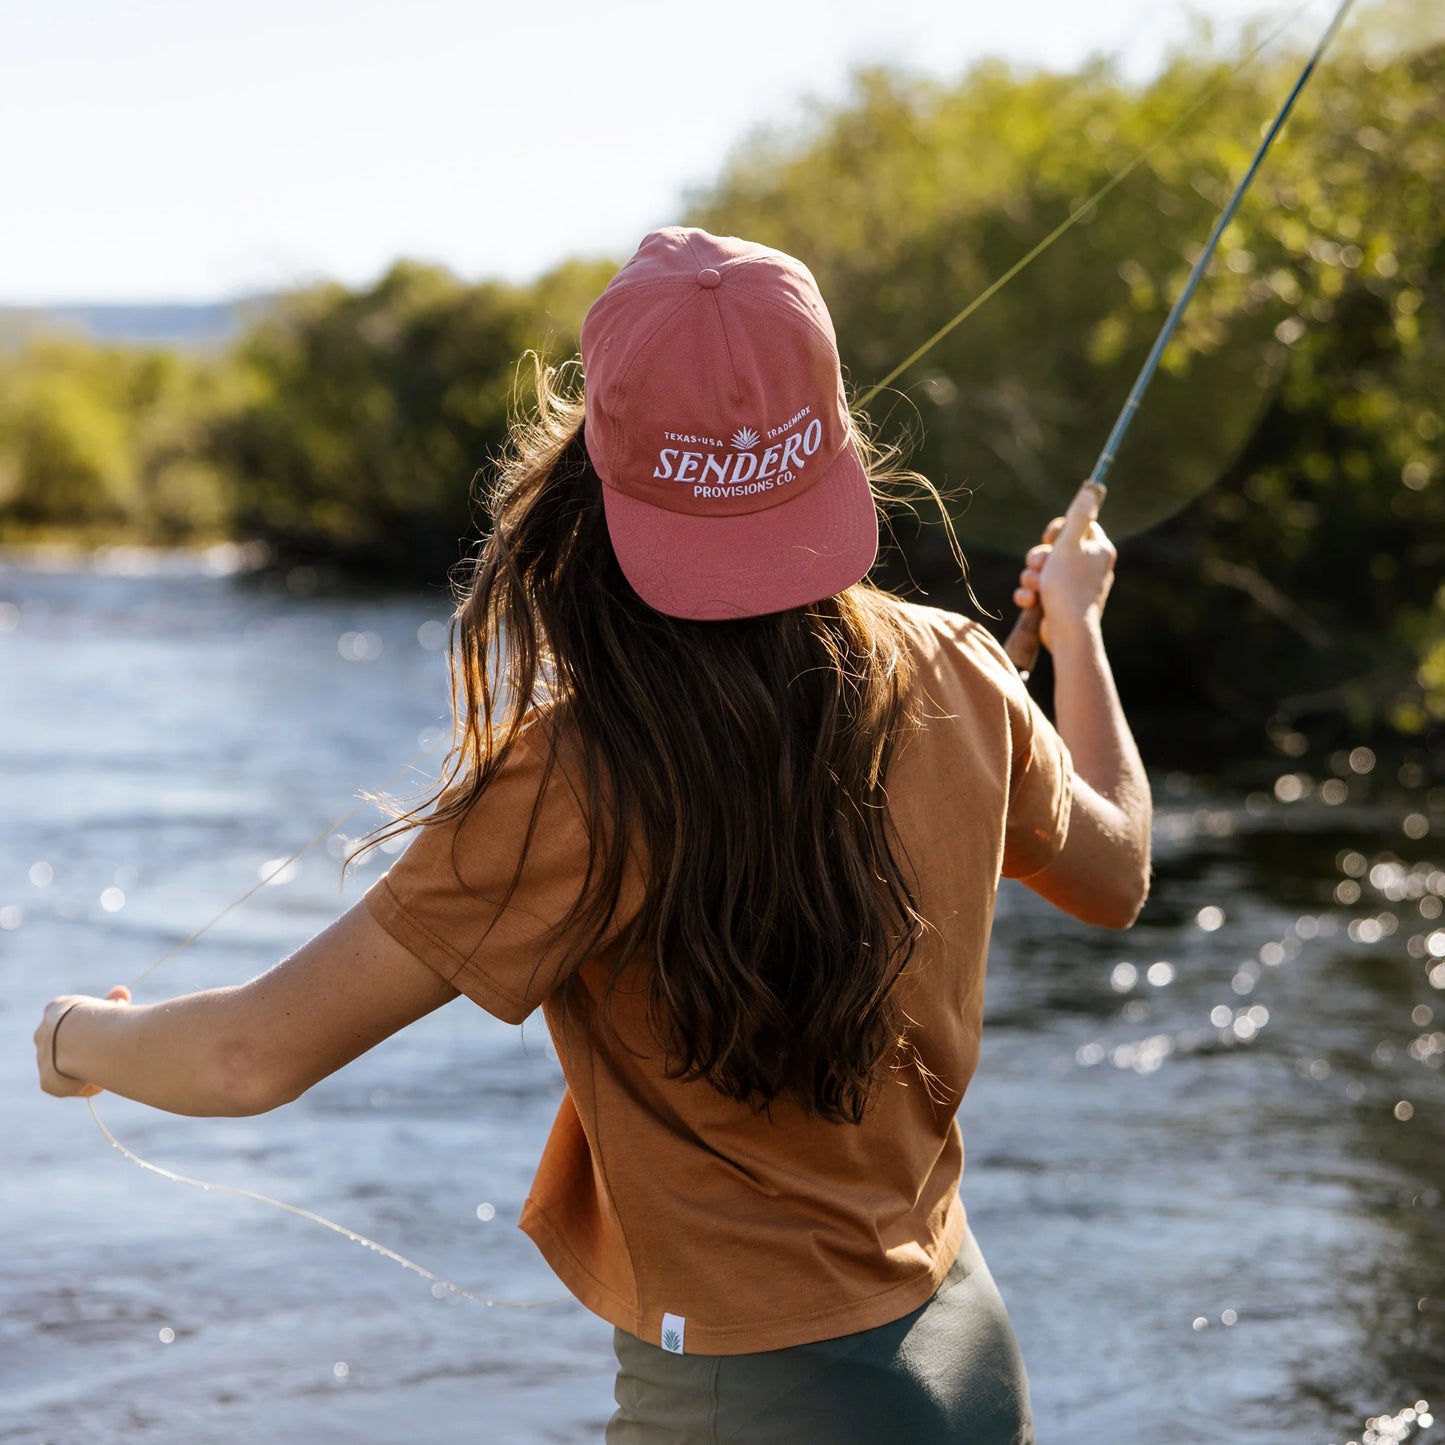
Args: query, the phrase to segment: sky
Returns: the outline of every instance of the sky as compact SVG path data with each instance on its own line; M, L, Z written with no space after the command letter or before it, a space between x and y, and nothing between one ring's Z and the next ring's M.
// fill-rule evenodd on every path
M916 0L733 0L727 7L646 0L552 0L547 4L485 0L251 0L244 5L203 0L0 0L0 303L214 301L331 278L363 286L400 255L445 264L463 278L529 279L569 255L627 255L649 229L678 220L687 192L716 178L733 147L761 125L797 123L809 98L839 98L857 64L890 62L948 79L985 55L1065 70L1098 53L1116 57L1126 74L1142 79L1188 31L1191 11L1228 37L1246 16L1288 17L1300 0ZM1288 32L1302 44L1328 21L1331 0L1312 0Z

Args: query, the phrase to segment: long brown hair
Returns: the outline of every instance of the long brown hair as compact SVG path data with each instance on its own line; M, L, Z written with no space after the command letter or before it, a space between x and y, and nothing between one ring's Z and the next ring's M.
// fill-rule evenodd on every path
M657 612L638 598L618 566L605 526L600 481L585 450L582 401L558 371L536 362L535 403L513 429L484 494L487 532L477 554L458 569L450 655L455 734L439 787L366 843L366 849L424 820L457 818L486 790L526 726L542 723L551 773L564 735L577 741L592 852L564 933L576 939L568 962L581 963L613 932L631 852L643 861L646 896L624 930L607 995L642 946L649 946L648 1019L674 1078L706 1080L724 1094L761 1110L786 1097L812 1116L857 1123L906 1040L892 989L924 927L888 816L885 780L895 744L910 722L911 656L894 599L865 581L810 606L738 621L684 621ZM854 427L876 485L886 459ZM894 465L889 473L939 497L925 480Z

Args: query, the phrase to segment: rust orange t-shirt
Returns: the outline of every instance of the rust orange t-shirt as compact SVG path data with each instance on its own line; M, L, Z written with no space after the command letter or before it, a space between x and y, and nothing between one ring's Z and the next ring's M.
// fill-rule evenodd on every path
M495 781L459 822L424 826L364 901L375 918L394 938L491 1014L516 1024L542 1005L565 1073L566 1090L519 1223L576 1297L602 1318L647 1341L661 1343L665 1315L688 1353L733 1354L774 1349L871 1328L907 1314L926 1300L950 1267L964 1235L961 1135L954 1115L978 1061L987 948L999 877L1036 873L1055 857L1067 833L1074 774L1067 749L988 630L956 613L898 601L915 654L920 723L899 738L887 779L888 803L927 929L897 986L914 1050L930 1078L911 1066L890 1074L862 1125L812 1121L786 1101L761 1116L702 1082L670 1080L645 1024L643 987L619 987L612 1004L613 1038L591 1026L614 958L607 944L567 979L558 975L564 945L547 937L577 899L589 849L577 778L559 764L543 791L543 757L524 737ZM531 842L511 901L498 908L513 881L530 821Z

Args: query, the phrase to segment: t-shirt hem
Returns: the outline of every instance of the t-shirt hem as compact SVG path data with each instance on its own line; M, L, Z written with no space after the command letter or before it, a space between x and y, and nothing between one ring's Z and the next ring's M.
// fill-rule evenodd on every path
M856 1333L892 1322L922 1305L936 1292L956 1260L966 1233L966 1212L956 1195L932 1266L921 1275L874 1295L832 1309L724 1327L707 1327L691 1317L687 1323L687 1353L691 1355L741 1355L786 1348ZM519 1224L578 1302L608 1323L652 1344L660 1333L662 1310L652 1318L596 1278L576 1255L536 1201L529 1198Z

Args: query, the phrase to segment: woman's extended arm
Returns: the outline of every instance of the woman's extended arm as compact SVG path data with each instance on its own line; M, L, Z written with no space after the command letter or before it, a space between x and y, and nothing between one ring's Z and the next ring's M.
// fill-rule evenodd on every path
M1129 927L1140 912L1149 890L1152 805L1147 776L1119 700L1102 639L1101 614L1112 583L1115 550L1097 523L1097 497L1089 487L1080 490L1065 517L1050 524L1043 543L1030 550L1015 598L1025 608L1043 598L1044 618L1041 638L1054 660L1056 726L1072 756L1076 776L1070 824L1064 847L1049 867L1023 881L1039 894L1074 916L1109 927Z
M244 985L202 991L147 1005L68 994L50 1002L35 1037L42 1088L51 1094L84 1096L102 1088L174 1113L199 1116L260 1114L287 1102L395 1032L456 997L458 991L389 936L359 902L297 952ZM60 1014L66 1015L54 1047L52 1068L52 1036Z

